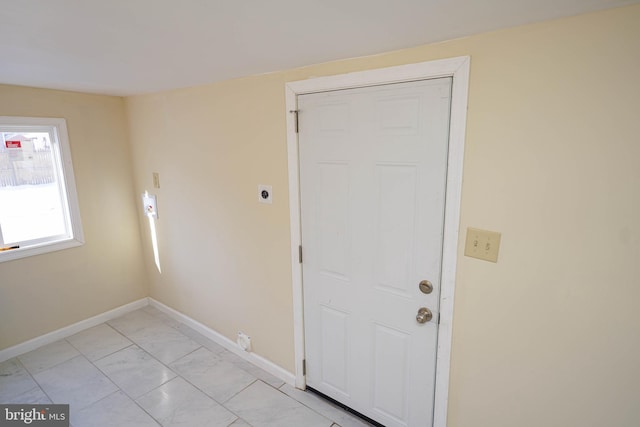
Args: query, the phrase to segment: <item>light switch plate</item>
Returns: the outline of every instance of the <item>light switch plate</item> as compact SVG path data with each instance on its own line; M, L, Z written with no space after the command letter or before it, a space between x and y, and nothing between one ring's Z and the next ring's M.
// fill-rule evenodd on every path
M475 258L492 262L497 262L501 237L501 233L497 232L468 227L467 232L464 255Z

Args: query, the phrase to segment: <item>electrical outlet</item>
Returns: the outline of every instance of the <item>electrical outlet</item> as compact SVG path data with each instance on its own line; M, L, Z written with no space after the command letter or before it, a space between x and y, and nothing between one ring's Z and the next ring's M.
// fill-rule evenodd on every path
M264 185L260 184L262 185L258 185L258 201L261 203L268 204L272 204L272 186L268 185Z
M242 350L249 352L251 351L251 341L250 337L242 332L238 332L237 341L237 343Z
M464 255L475 258L492 262L497 262L501 237L500 233L491 231L472 228L467 228L467 232Z
M152 216L158 219L157 204L156 196L146 192L142 194L143 210L147 216Z

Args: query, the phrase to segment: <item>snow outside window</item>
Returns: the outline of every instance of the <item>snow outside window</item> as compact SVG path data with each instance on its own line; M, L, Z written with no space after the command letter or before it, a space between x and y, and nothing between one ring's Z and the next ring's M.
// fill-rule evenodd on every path
M83 237L65 119L52 118L0 117L0 262L77 246L83 244Z

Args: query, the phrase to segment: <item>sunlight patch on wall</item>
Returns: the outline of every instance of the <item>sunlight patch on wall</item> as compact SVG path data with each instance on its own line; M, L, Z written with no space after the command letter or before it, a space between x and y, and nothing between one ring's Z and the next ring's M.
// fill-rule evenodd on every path
M157 208L157 203L156 196L148 193L146 190L142 197L144 211L149 220L149 224L155 263L159 273L162 273L160 264L158 244L157 236L156 221L158 217Z

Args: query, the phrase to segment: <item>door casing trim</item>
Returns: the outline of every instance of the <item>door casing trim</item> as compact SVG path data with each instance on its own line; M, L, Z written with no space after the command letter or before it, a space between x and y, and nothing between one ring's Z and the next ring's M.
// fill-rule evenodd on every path
M440 324L438 330L434 407L434 427L446 427L448 402L453 312L459 231L464 149L470 65L470 56L463 56L418 63L290 82L285 85L289 184L290 227L293 299L295 375L295 386L304 390L306 383L303 373L304 347L303 287L302 278L302 266L299 262L299 246L301 242L301 224L298 137L296 130L296 118L292 111L297 110L297 96L305 94L443 77L453 77L452 90L445 205L443 250L440 301Z

